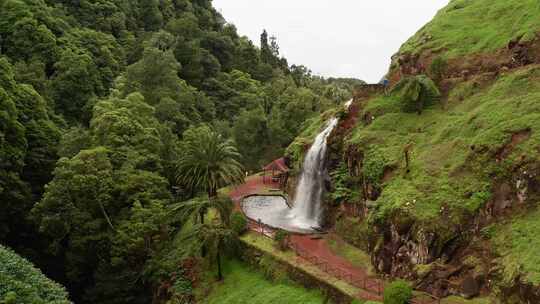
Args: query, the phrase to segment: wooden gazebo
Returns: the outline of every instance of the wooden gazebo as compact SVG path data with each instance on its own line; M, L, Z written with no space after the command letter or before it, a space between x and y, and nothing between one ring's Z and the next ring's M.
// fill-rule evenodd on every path
M273 161L264 167L263 168L263 183L271 182L272 183L279 183L280 188L283 189L286 185L288 177L289 172L289 168L286 164L285 158L281 158ZM270 173L270 180L268 180L267 174Z

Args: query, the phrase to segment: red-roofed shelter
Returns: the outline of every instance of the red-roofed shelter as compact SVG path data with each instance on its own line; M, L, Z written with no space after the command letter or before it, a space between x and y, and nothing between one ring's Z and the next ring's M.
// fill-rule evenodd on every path
M264 167L263 168L263 183L267 183L267 172L270 173L271 181L275 183L279 183L280 188L284 188L287 182L289 170L290 170L287 165L285 158L280 158L273 161Z

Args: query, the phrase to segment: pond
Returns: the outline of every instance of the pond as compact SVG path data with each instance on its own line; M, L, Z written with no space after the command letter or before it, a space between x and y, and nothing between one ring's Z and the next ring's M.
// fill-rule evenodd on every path
M317 232L310 224L296 217L291 211L291 209L285 197L278 195L272 196L250 196L243 199L241 206L247 217L257 222L260 218L261 222L273 228L278 228L296 233L309 234Z

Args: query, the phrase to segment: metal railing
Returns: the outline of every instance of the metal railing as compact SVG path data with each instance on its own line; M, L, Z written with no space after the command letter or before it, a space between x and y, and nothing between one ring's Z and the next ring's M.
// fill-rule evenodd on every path
M302 258L326 273L338 279L346 282L354 286L362 289L376 296L369 300L381 300L384 289L384 283L378 279L370 278L366 275L361 275L352 273L340 267L336 267L323 258L317 256L302 248L298 245L289 241L287 245L295 252L298 258ZM273 233L275 229L261 222L250 220L250 229L267 238L273 239ZM422 297L416 297L411 300L411 304L440 304L441 299L425 292Z
M326 260L311 253L294 243L290 243L289 247L300 257L314 265L328 274L336 278L344 281L354 286L373 293L378 296L382 296L384 288L382 281L352 273L340 267L336 267L332 265Z

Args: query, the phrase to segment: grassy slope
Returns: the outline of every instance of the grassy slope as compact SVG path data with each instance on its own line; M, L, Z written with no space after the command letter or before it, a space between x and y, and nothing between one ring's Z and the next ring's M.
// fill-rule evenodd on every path
M417 53L427 49L444 52L449 58L474 53L488 53L504 47L511 40L522 36L523 41L531 39L540 27L540 3L536 0L452 0L450 4L439 12L433 21L429 23L403 45L400 51Z
M225 281L215 286L211 293L202 303L207 304L240 304L244 303L255 304L287 303L294 304L298 303L317 304L324 302L322 296L315 291L309 291L303 288L291 284L279 283L273 283L266 280L262 274L252 271L245 265L236 261L228 261L224 266Z
M386 184L382 195L378 201L380 208L377 216L384 217L396 208L409 211L410 215L421 220L430 220L438 217L443 206L451 211L457 221L462 215L474 213L490 196L491 177L506 173L517 158L524 157L534 162L540 161L538 150L540 146L540 83L540 67L534 66L502 76L491 86L484 89L476 89L468 83L458 86L451 94L447 109L436 106L428 110L421 115L403 113L395 106L398 101L388 97L379 97L372 101L366 110L377 114L374 122L366 127L359 125L348 140L350 144L358 145L365 150L376 146L389 164L398 167L395 177ZM528 140L517 146L507 160L499 164L495 163L494 156L498 150L511 140L512 133L529 128L533 134ZM408 143L412 144L412 152L411 173L405 175L403 149Z
M366 127L358 125L348 140L349 144L356 145L365 151L375 148L384 155L387 165L395 166L394 176L383 185L383 190L374 217L383 221L397 209L415 219L417 224L427 227L444 234L450 223L458 224L477 212L492 196L491 189L497 180L507 180L518 163L540 164L540 66L535 65L501 74L495 81L478 85L484 80L474 78L460 83L450 92L444 108L440 105L432 107L419 116L401 112L397 99L380 95L372 99L364 110L375 116L374 122ZM400 52L422 53L428 51L443 54L449 59L472 54L489 54L505 47L510 40L522 36L523 41L533 39L535 33L540 32L540 2L533 0L454 0L437 14L435 18L402 46ZM536 285L540 284L540 260L538 256L540 244L537 240L540 229L540 210L530 214L513 218L511 222L498 224L490 229L494 244L501 257L500 262L504 278L508 283L522 273L521 279ZM512 134L527 129L531 131L531 137L518 145L508 157L499 163L495 161L495 154L511 140ZM412 144L411 173L405 174L403 149L408 144Z
M371 264L370 256L365 252L343 241L330 238L327 239L329 246L333 253L345 259L355 266L366 269L368 274L371 275L375 273Z
M70 303L66 290L59 284L49 279L28 261L9 249L0 245L0 303L4 303L11 296L12 303L43 303L66 304Z
M493 242L498 252L501 256L500 263L502 265L503 281L509 283L522 273L526 274L520 280L536 285L540 284L540 237L540 209L512 219L509 223L505 223L493 226L490 230L493 237Z
M286 251L284 252L276 249L274 242L266 237L262 237L255 233L248 233L241 238L243 242L258 249L259 250L281 262L286 263L303 271L311 276L318 278L333 286L335 288L339 290L343 293L354 297L356 295L362 290L334 277L329 275L319 268L311 264L298 262L295 258L296 256L294 252L290 251Z

